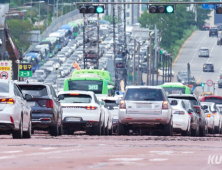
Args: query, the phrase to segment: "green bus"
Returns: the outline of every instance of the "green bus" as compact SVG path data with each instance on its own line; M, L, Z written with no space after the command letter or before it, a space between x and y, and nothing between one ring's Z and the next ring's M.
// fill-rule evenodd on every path
M64 87L63 85L64 91L75 90L93 91L96 94L101 94L109 96L114 95L114 91L113 89L114 85L115 84L110 82L105 79L103 79L99 77L80 77L76 76L78 77L67 78L64 82ZM111 86L113 87L110 87Z
M77 23L73 22L70 22L67 24L73 26L73 37L77 37L77 36L79 32L79 27Z
M170 83L165 83L161 85L158 86L160 86L164 89L167 94L191 94L190 89L189 87L182 84L183 83L178 83L168 82Z
M50 52L49 57L53 57L58 51L58 42L57 38L53 37L47 37L46 39L40 40L42 41L38 44L41 45L49 45L49 50Z

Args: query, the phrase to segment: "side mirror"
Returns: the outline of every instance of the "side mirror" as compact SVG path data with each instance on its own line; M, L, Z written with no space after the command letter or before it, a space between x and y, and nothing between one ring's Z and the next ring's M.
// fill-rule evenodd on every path
M25 100L30 100L34 97L29 94L26 94L25 96Z
M58 98L59 102L61 100L64 100L64 95L62 94L63 95L59 95Z
M194 111L192 109L187 109L189 110L186 112L191 113Z
M201 109L207 110L208 108L209 107L205 105L201 107L203 108Z

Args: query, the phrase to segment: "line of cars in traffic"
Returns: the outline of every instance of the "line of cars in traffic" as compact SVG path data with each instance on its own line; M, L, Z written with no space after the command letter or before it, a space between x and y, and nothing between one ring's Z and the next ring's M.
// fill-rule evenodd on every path
M0 120L0 134L12 134L13 138L30 138L35 130L47 131L52 136L56 136L64 134L72 135L76 131L84 131L90 135L111 135L114 133L120 135L128 135L134 133L142 135L156 134L157 135L171 136L175 133L185 136L204 136L208 133L213 134L218 134L222 133L222 97L218 96L206 96L199 98L192 94L166 94L166 91L161 86L127 86L124 96L106 97L98 97L94 92L74 90L66 91L62 91L57 95L52 85L48 83L34 82L0 81L1 86L0 99Z

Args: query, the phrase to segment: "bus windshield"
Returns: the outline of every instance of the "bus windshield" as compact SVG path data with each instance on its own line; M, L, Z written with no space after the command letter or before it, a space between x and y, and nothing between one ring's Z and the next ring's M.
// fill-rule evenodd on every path
M166 93L171 94L185 94L185 88L175 87L163 87Z
M96 94L102 94L103 81L87 80L74 80L72 81L68 81L69 90L77 90L92 91Z

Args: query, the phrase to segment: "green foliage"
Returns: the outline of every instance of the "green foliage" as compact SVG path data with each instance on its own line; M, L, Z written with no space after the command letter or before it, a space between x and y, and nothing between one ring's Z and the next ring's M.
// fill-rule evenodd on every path
M102 19L110 22L110 24L113 24L113 16L107 15L106 17L105 14L102 18ZM120 23L121 21L120 19L119 22L117 17L115 17L115 23Z
M200 5L194 5L197 9L197 21L195 21L195 15L192 11L188 10L187 9L188 5L177 5L174 14L150 14L146 11L143 12L141 16L138 20L141 25L141 27L145 27L150 29L154 29L155 24L156 25L159 31L159 33L162 38L160 45L163 48L169 52L176 56L183 43L192 33L196 28L200 28L204 25L204 20L208 19L207 13L208 15L211 11L202 9Z
M26 42L26 38L24 36L21 40L20 37L23 33L23 32L27 32L33 30L33 26L29 21L25 21L14 19L12 20L8 20L6 21L9 28L12 36L13 36L13 39L20 50L21 50L22 46L23 48L24 46L25 50L29 47L30 43Z

